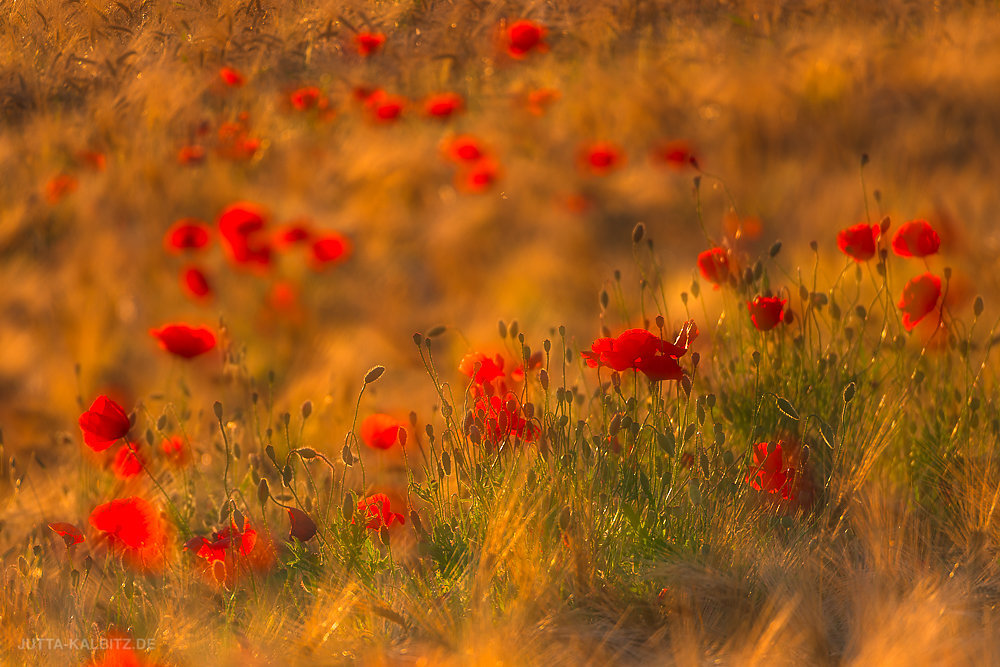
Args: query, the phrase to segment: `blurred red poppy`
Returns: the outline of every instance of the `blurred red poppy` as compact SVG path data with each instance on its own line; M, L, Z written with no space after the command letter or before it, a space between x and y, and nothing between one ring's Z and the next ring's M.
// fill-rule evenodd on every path
M274 238L274 247L279 250L285 249L293 245L311 240L313 235L307 220L289 222L276 232Z
M714 285L716 289L728 282L730 272L729 255L725 248L715 247L698 254L697 263L700 272L704 279Z
M924 257L937 253L940 246L940 236L926 220L918 219L902 224L892 239L892 247L895 253L902 257Z
M99 172L105 171L106 167L106 157L104 153L94 150L81 150L76 156L78 161L84 166L88 167L93 170Z
M212 540L202 536L197 536L187 541L184 545L184 549L189 551L211 563L215 561L225 561L230 551L233 555L246 557L250 555L257 543L257 532L250 526L249 522L245 522L242 532L234 522L231 526L212 534Z
M199 269L195 267L188 267L182 270L181 277L181 284L189 296L197 300L205 299L211 296L212 290L205 274Z
M792 492L792 483L793 471L783 459L782 443L770 443L762 442L755 445L753 453L753 463L745 479L753 489L773 494L779 494L784 499L790 499Z
M168 230L164 237L164 245L168 252L178 253L187 250L196 250L206 247L210 241L209 228L206 222L193 218L184 218L175 222Z
M204 148L198 145L188 145L179 149L177 156L177 161L183 165L196 165L204 162L205 156L205 152Z
M461 170L457 176L457 187L463 191L473 193L481 193L490 188L500 178L500 169L497 162L489 158L483 158L476 161L469 166Z
M237 70L231 67L222 67L219 72L219 75L222 81L227 85L233 87L241 87L245 82L244 76Z
M72 524L63 522L48 523L48 527L62 537L67 548L82 542L86 539L78 527Z
M191 456L189 449L185 444L183 439L178 435L173 437L164 439L161 443L160 447L163 454L167 461L176 466L182 467L190 462Z
M459 367L460 372L469 377L474 379L476 383L481 385L490 382L499 377L504 377L503 366L504 368L504 360L501 355L497 354L492 358L482 353L469 353L464 356L460 362ZM477 373L475 369L477 362L480 367Z
M356 35L354 39L356 49L360 55L366 57L370 56L382 48L386 40L386 36L382 33L363 32Z
M61 173L51 179L46 185L45 190L46 198L50 203L55 204L62 200L66 196L76 191L78 187L78 182L77 178L69 174Z
M405 519L402 514L391 511L389 496L379 492L359 501L357 505L357 509L367 521L367 529L378 531L382 526L389 527L395 522L405 525ZM357 514L352 519L352 523L356 524Z
M607 174L623 165L625 158L620 148L609 142L598 142L584 148L579 159L581 168L586 172L599 176Z
M395 418L387 414L376 413L368 416L363 420L360 431L362 440L366 445L375 449L390 449L398 440L402 424Z
M521 19L510 24L507 30L507 52L513 57L519 59L524 58L532 51L543 53L548 50L548 45L543 41L547 30L542 25L527 19Z
M615 338L604 337L595 340L590 350L581 352L588 365L593 368L604 366L620 372L631 369L642 372L655 381L671 379L678 380L684 375L676 359L685 354L693 341L698 336L698 330L693 321L688 321L681 329L673 344L644 329L633 329L627 330Z
M232 260L239 265L255 265L266 268L270 265L272 252L266 236L261 233L267 224L266 213L257 205L246 202L237 202L227 207L220 215L218 225L222 242Z
M311 265L314 270L321 270L334 263L342 262L349 258L352 251L352 246L349 239L335 232L328 232L313 240L310 247L311 255Z
M910 279L905 285L898 306L903 312L902 322L907 331L912 330L925 316L934 311L941 294L941 279L928 272Z
M119 448L112 463L112 471L116 477L123 480L131 478L141 473L145 465L145 462L138 450L139 445L136 443L126 443Z
M772 329L784 320L784 304L788 301L777 297L772 297L756 296L753 301L747 303L752 322L757 329L761 331L766 331Z
M292 92L289 96L289 100L293 108L299 111L308 111L322 106L325 101L325 99L318 87L312 86L300 88Z
M433 95L427 98L424 104L425 113L429 116L442 119L446 119L463 110L464 103L462 97L456 93L450 92L447 92Z
M529 112L539 116L545 113L549 106L561 97L561 93L557 90L550 88L540 88L529 91L527 95L527 107Z
M90 408L79 417L79 424L84 434L84 441L93 450L99 452L107 449L116 441L126 436L131 427L129 417L118 403L104 395L99 395Z
M366 107L371 117L376 121L384 123L394 122L402 115L406 102L405 98L379 90L371 94L365 101Z
M444 152L447 158L455 162L474 162L485 156L485 152L478 139L469 135L460 135L446 143L444 147Z
M690 144L683 140L675 140L662 143L653 150L652 155L654 162L667 166L675 170L681 170L688 166L692 166L698 169L698 160L695 155L694 150Z
M95 508L89 518L90 524L97 530L103 533L112 549L118 551L132 563L146 569L159 569L163 562L166 539L166 528L156 508L144 499L137 497L130 497L111 501Z
M865 223L860 223L839 232L837 240L839 249L857 262L866 261L874 257L877 251L877 243L881 230L879 225L869 225Z
M128 634L111 630L98 641L93 641L93 646L98 644L104 649L100 659L95 658L91 661L86 663L85 667L159 667L156 664L149 662L142 657L142 653L137 652L133 647L138 645Z
M317 526L311 517L303 511L297 508L287 508L290 521L290 530L289 539L295 538L302 542L308 541L314 537L317 531Z
M511 391L503 395L494 395L477 399L475 405L475 411L479 416L483 423L485 439L492 444L499 444L513 436L520 438L527 442L533 442L541 432L538 425L529 421L524 415L522 407L516 396Z
M216 338L213 332L205 327L194 327L184 324L168 324L159 329L151 329L150 334L159 340L161 348L177 356L188 359L204 354L216 346Z

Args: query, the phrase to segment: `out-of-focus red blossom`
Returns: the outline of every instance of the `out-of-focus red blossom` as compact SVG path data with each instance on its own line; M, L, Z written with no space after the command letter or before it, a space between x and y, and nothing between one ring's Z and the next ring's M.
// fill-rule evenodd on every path
M77 160L84 166L98 172L103 172L106 168L106 157L103 152L95 150L83 150L77 153Z
M543 41L547 31L544 26L531 20L521 19L509 24L506 34L507 40L507 51L510 56L519 59L526 57L532 51L543 53L548 51L548 45Z
M216 338L213 332L205 327L194 327L184 324L168 324L159 329L151 329L149 334L158 339L161 348L172 354L186 359L190 359L205 353L214 348L216 344Z
M463 98L459 94L452 92L446 92L433 95L426 99L424 105L424 111L429 116L442 119L446 119L463 110L464 104Z
M866 223L860 223L840 231L837 238L838 246L842 252L858 262L866 261L874 257L877 251L877 243L881 231L879 225L870 225Z
M389 94L382 90L378 90L373 93L364 101L369 114L372 119L378 122L385 123L390 123L396 121L402 115L406 102L404 97Z
M590 351L581 351L582 355L590 367L604 366L620 372L630 369L642 372L653 381L678 380L682 378L684 373L679 364L677 359L685 354L699 333L692 319L684 324L673 343L667 341L644 329L633 329L627 330L615 338L603 337L595 340Z
M403 426L401 422L390 415L381 413L376 413L368 416L363 420L360 431L362 440L366 445L375 449L390 449L399 439L399 432Z
M714 285L716 290L729 280L730 270L729 253L723 248L719 247L715 247L698 254L697 263L700 272L703 278Z
M580 215L589 211L593 206L593 202L585 195L581 193L571 193L560 200L561 203L569 213L576 215Z
M465 192L474 193L486 192L500 177L500 169L498 163L494 160L487 157L476 161L469 166L461 169L457 175L457 188Z
M892 240L892 247L894 252L901 257L924 257L938 253L940 245L940 236L926 220L918 219L903 224L897 231Z
M502 396L494 395L477 399L475 405L475 413L482 419L485 431L483 435L487 441L495 445L499 444L510 437L515 436L527 442L533 442L540 434L539 426L529 421L524 417L522 408L516 396L511 391Z
M561 93L557 90L550 88L540 88L529 91L527 95L527 108L530 113L539 116L544 114L551 105L561 97Z
M516 382L523 382L527 371L541 368L544 361L544 354L540 351L532 354L529 358L526 363L519 365L511 371L510 378Z
M390 500L386 494L377 493L359 501L356 510L362 514L363 520L367 520L367 529L375 531L380 530L382 526L389 527L396 522L405 525L405 519L402 514L391 511ZM352 524L356 524L358 516L356 513L352 520Z
M246 202L238 202L227 207L220 215L218 222L222 242L232 260L238 265L246 265L266 268L271 264L272 252L266 234L263 233L267 223L266 213L259 207L254 204Z
M45 186L45 194L48 201L53 204L60 202L64 197L76 191L78 187L78 179L72 175L64 173L60 173L51 179Z
M680 459L680 465L684 468L688 469L693 466L695 461L693 452L689 451L686 451L681 454Z
M754 325L758 330L763 331L771 330L778 324L784 320L784 306L787 300L774 297L756 296L754 300L747 303L751 319Z
M329 265L345 261L351 256L352 248L350 240L346 237L334 232L329 232L314 238L310 246L311 260L311 267L315 270L323 270Z
M924 273L913 278L905 284L898 306L903 312L902 322L907 331L912 330L925 316L934 311L941 294L941 282L940 278L930 273Z
M177 221L169 228L164 237L164 245L168 252L177 253L189 250L196 250L206 247L210 240L209 228L206 222L192 218L184 218Z
M130 422L128 416L120 405L105 395L100 395L95 400L91 407L80 416L79 423L84 435L84 441L94 451L99 452L107 449L117 440L125 437L130 429Z
M208 298L212 295L212 290L207 278L203 272L198 268L194 267L187 267L181 271L181 282L182 286L188 295L196 300L203 300Z
M67 548L83 542L85 538L79 528L72 524L64 522L52 522L47 526L62 538Z
M761 442L755 445L753 453L753 462L746 476L746 480L752 488L771 494L779 494L781 498L787 500L792 498L794 470L788 465L783 456L782 442L774 443Z
M231 67L225 66L220 69L219 74L221 80L227 85L231 87L240 87L244 85L245 79L241 72Z
M224 158L237 161L243 161L252 159L260 147L261 143L259 139L250 136L246 118L242 118L240 121L223 123L218 129L219 142L216 148L217 153Z
M751 239L755 239L759 237L763 230L763 225L759 217L755 216L747 216L742 218L733 211L728 211L723 217L723 225L729 237L736 240L746 237Z
M386 36L382 33L362 32L355 35L354 40L355 46L359 55L366 57L370 56L379 51L386 41Z
M681 140L675 140L662 143L653 150L652 155L654 162L664 165L678 171L690 166L698 168L699 162L696 156L693 148L687 141Z
M325 106L325 98L317 86L308 86L294 90L289 96L289 101L293 108L299 111L307 111Z
M485 151L478 139L470 135L460 135L449 141L444 146L444 153L447 158L457 163L468 162L475 162L485 156Z
M199 145L189 145L178 149L177 160L181 165L197 165L203 163L205 159L205 151L203 147Z
M192 552L197 556L205 559L210 563L217 561L224 561L230 552L238 556L249 556L256 545L258 536L256 531L246 522L242 532L234 522L231 526L212 534L212 540L202 536L197 536L185 542L184 549Z
M594 175L603 176L624 165L625 157L620 148L609 142L597 142L584 148L581 152L579 160L581 169Z
M90 524L97 530L103 533L112 549L121 553L130 563L143 569L158 570L162 567L167 536L166 528L156 508L144 499L135 496L127 498L113 500L95 508L89 518Z
M295 319L299 317L298 291L293 283L286 281L280 281L273 285L268 294L267 302L270 308L277 312L282 313Z
M184 549L205 560L204 574L210 576L213 583L232 588L240 576L250 571L265 572L274 565L274 549L266 535L261 537L249 522L245 522L242 531L234 522L230 526L212 534L211 539L201 536L197 536L185 542Z
M119 448L112 462L112 471L116 477L123 480L131 478L141 473L145 465L145 460L139 452L137 443L126 443Z
M85 667L159 667L154 663L149 662L141 657L133 647L137 645L129 635L115 631L110 631L100 641L102 646L108 647L103 651L100 659L95 659L87 663Z
M290 530L289 539L295 538L302 542L306 542L314 537L317 531L317 526L311 517L303 511L297 508L287 508L290 521Z
M165 438L161 443L160 448L165 458L173 465L178 467L182 467L188 464L192 458L189 449L180 436L175 436L170 438Z
M282 250L297 244L310 241L314 235L310 228L308 220L297 220L286 224L275 233L273 243L276 249Z
M503 366L504 368L504 359L498 354L491 358L485 354L481 353L469 353L464 356L460 362L459 367L460 372L469 377L474 379L476 383L481 385L490 382L499 377L504 377ZM475 369L478 362L480 367L478 373Z

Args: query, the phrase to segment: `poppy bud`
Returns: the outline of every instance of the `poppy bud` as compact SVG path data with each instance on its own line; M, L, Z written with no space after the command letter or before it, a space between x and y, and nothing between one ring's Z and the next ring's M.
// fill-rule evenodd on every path
M426 334L426 338L430 339L438 336L444 333L447 328L443 325L437 325L429 330Z
M349 522L352 518L355 510L355 503L352 494L349 492L345 494L342 507L342 514L345 520Z
M353 465L353 456L349 445L345 444L342 451L342 459L347 466L349 467Z
M559 527L564 533L569 527L571 519L571 511L568 506L564 506L560 513L559 520Z
M445 475L451 475L451 457L447 450L442 453L441 461L443 469Z
M945 267L943 273L946 280L950 280L952 274L952 270L951 267Z
M544 391L547 391L549 386L549 379L548 372L544 369L542 369L539 374L539 380L542 387Z
M167 422L167 418L165 414L159 417L156 424L156 429L162 431L165 427Z
M412 337L414 342L418 347L422 344L423 340L423 336L418 332L419 333L414 333Z
M771 258L775 257L779 254L782 247L781 241L780 240L773 243L769 251L769 254Z
M314 449L305 447L295 450L298 455L303 459L310 460L317 457L317 453Z
M807 464L810 456L810 449L808 445L803 445L800 457L800 461L803 466Z
M974 314L977 318L981 315L984 309L984 301L982 296L977 296L974 303Z
M277 467L275 452L273 446L269 444L265 448L265 453L272 463Z
M312 412L312 401L306 400L301 407L301 413L303 420L308 419Z
M257 498L261 505L264 505L270 497L270 492L268 483L266 478L261 478L258 486L257 493Z
M508 331L506 323L502 320L498 320L498 333L502 339L507 337Z
M246 521L244 516L239 509L233 509L233 521L241 533L244 532L245 528Z
M388 546L390 538L388 526L382 525L379 530L379 536L380 540L383 544Z
M282 476L282 481L285 486L290 486L292 481L292 469L290 464L286 464L282 470L281 474Z
M854 382L850 382L845 388L843 394L843 399L845 404L849 403L853 400L856 390L856 386Z
M364 383L367 384L373 383L381 377L385 370L383 366L379 365L374 367L368 371L364 378Z
M880 231L883 235L887 232L890 227L891 223L890 217L887 215L882 218L880 222Z
M423 528L420 520L419 515L416 510L410 510L409 517L412 524L417 533L419 534L423 533Z
M645 233L645 228L644 223L640 222L635 225L632 234L632 241L636 244L640 243Z
M607 309L609 302L609 296L606 290L602 290L600 294L600 302L602 309Z

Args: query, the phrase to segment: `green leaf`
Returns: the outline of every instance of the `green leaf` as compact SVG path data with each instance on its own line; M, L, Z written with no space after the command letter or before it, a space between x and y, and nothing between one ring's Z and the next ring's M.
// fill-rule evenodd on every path
M787 417L794 420L799 420L799 415L791 403L786 399L782 397L776 397L777 406L779 410Z

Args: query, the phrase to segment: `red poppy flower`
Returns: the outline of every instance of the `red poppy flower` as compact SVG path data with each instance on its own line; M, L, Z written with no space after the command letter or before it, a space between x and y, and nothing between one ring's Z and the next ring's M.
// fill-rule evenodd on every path
M877 242L881 231L879 225L869 225L865 223L860 223L838 232L838 247L846 254L858 262L866 261L874 257L877 251Z
M625 159L621 150L609 142L599 142L586 147L581 153L579 161L581 168L585 171L598 176L605 175L622 166Z
M389 527L395 522L405 525L405 519L402 514L391 511L390 500L386 494L378 493L359 501L357 505L358 512L362 513L367 522L367 529L377 531L383 526ZM356 524L357 514L351 521Z
M654 161L669 167L675 170L681 170L688 166L698 167L698 161L695 155L694 150L688 142L681 140L677 140L664 143L654 149L652 155Z
M363 32L356 35L354 39L355 45L357 50L360 55L366 57L370 56L376 52L382 47L386 40L386 36L382 33Z
M47 200L52 204L56 204L66 196L76 191L78 187L78 182L77 178L69 174L61 173L51 179L46 185L45 192Z
M146 463L138 451L138 444L134 443L126 443L118 450L112 463L112 471L116 477L123 480L131 478L141 473Z
M544 40L546 29L542 25L526 19L521 19L510 24L507 31L507 51L512 57L520 59L525 57L533 50L544 53L549 49Z
M86 539L78 527L72 524L63 522L48 523L48 527L62 537L67 548L82 542Z
M758 296L752 301L747 303L749 312L754 325L758 330L765 331L772 329L784 320L784 304L788 301L777 297L770 297Z
M111 548L119 551L139 566L150 569L157 569L162 563L166 538L166 529L160 515L153 505L138 496L119 499L100 505L94 509L89 518L90 525L105 535Z
M307 220L302 220L288 223L276 232L274 239L274 246L279 250L287 248L293 245L311 240L313 235Z
M178 163L185 165L196 165L204 162L205 156L205 152L204 148L198 145L189 145L179 149L177 156Z
M289 539L295 538L302 542L306 542L316 535L317 529L315 522L303 511L297 508L287 508L290 521L290 530Z
M220 70L219 75L222 81L227 85L233 87L241 87L245 82L244 76L239 71L234 68L228 67L222 67Z
M266 267L270 265L272 252L265 236L261 233L266 225L266 213L259 207L249 202L238 202L227 207L220 215L218 222L221 239L231 259L238 265L255 265Z
M204 299L211 296L212 290L205 274L199 269L195 267L186 267L181 274L181 282L182 286L189 296L197 300Z
M559 91L551 88L541 88L530 91L527 96L527 109L533 114L539 116L544 114L548 107L560 98L561 94Z
M381 90L378 90L370 95L365 101L366 107L371 117L377 122L388 123L396 121L402 115L406 102L405 98L398 96L389 94Z
M683 327L675 343L670 343L644 329L633 329L627 330L615 338L600 338L594 341L590 351L580 352L590 367L604 366L620 372L630 369L639 370L657 375L672 368L671 363L655 358L661 356L676 358L684 355L697 334L697 329L692 320Z
M83 165L97 172L103 172L106 168L106 157L104 153L94 150L83 150L77 153L77 160Z
M322 270L328 265L345 261L349 258L352 251L352 246L349 239L334 232L329 232L314 239L310 247L311 255L311 265L314 270Z
M314 86L300 88L292 92L289 97L292 107L299 111L308 111L320 107L324 99L320 89Z
M161 443L160 448L165 458L172 464L179 467L182 467L190 462L190 453L188 448L180 436L173 436L175 437L164 439Z
M390 415L379 413L368 416L363 420L360 431L362 440L367 446L377 449L389 449L399 440L399 432L402 427L401 423Z
M132 647L137 645L128 634L110 630L105 636L100 638L100 646L105 648L100 659L96 659L87 663L85 667L158 667L153 663L148 662Z
M161 348L177 356L188 359L204 354L216 346L216 337L210 329L203 327L191 327L185 324L170 324L158 329L151 329L150 334L159 340Z
M187 541L183 548L206 561L206 574L210 573L216 583L222 583L231 588L239 575L251 569L261 571L268 569L273 561L273 553L266 539L261 539L247 520L241 530L234 522L228 527L213 533L211 537L197 536Z
M193 218L185 218L177 221L173 224L164 236L164 245L167 251L176 253L188 250L196 250L206 247L210 240L208 224Z
M772 494L780 494L783 499L789 499L792 494L792 479L794 471L786 463L783 459L782 443L770 443L762 442L755 445L753 453L753 463L745 479L752 488Z
M910 279L905 285L898 306L903 312L902 322L907 331L912 330L925 316L934 311L941 294L941 279L932 274L926 273Z
M507 392L504 396L494 395L477 399L475 406L475 411L482 421L485 429L484 436L490 443L499 444L513 435L527 442L533 442L541 432L537 424L532 423L524 417L522 408L516 396L511 392Z
M106 396L101 394L94 402L88 411L84 412L79 419L79 424L84 434L84 441L93 450L99 452L107 449L116 441L126 436L131 427L129 418L120 405Z
M268 294L267 301L268 305L274 310L294 318L298 317L299 313L298 294L297 290L294 284L286 281L282 281L274 284Z
M489 158L484 158L475 162L469 167L462 169L458 176L457 187L463 191L473 193L481 193L490 188L500 177L499 165L493 160Z
M940 236L926 220L918 219L903 224L897 231L892 240L892 248L897 255L904 257L924 257L937 253L940 246Z
M442 119L446 119L463 110L464 103L462 98L459 94L451 92L446 92L430 96L425 102L424 107L425 113L429 116Z
M447 158L457 163L466 162L474 162L485 156L485 152L480 143L476 138L469 135L461 135L448 142L444 147L444 152Z
M464 356L460 362L459 367L460 372L473 379L473 374L475 373L474 381L480 385L490 382L496 378L504 376L503 368L504 364L504 359L498 354L491 358L482 353L469 353ZM481 366L477 374L475 371L475 367L477 363Z
M700 272L704 279L709 282L714 284L716 289L720 286L726 284L729 278L730 268L728 251L720 247L715 247L698 254L697 263Z

